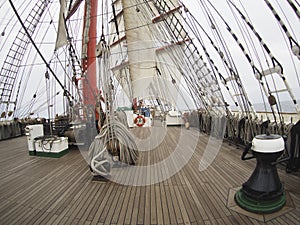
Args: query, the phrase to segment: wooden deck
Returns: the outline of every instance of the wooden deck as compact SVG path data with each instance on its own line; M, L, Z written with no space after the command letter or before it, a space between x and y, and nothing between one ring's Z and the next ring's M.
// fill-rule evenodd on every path
M94 181L87 164L78 149L71 149L68 154L58 159L30 156L28 154L26 137L21 137L0 142L0 224L107 224L271 224L300 224L300 173L286 174L284 168L279 165L279 175L291 197L295 208L284 214L266 222L242 214L227 208L229 191L239 186L249 178L255 166L255 160L240 161L241 150L224 142L222 148L211 165L204 171L199 171L199 164L208 140L207 135L201 135L194 153L192 157L184 167L172 177L162 182L146 186L138 186L122 185L112 181L104 182ZM170 127L164 141L152 151L144 151L140 153L138 165L147 165L159 162L170 155L177 143L179 127ZM134 131L136 135L145 138L149 129L141 128ZM173 165L166 165L165 171L148 171L153 177L172 169ZM147 179L145 174L136 174L136 179Z

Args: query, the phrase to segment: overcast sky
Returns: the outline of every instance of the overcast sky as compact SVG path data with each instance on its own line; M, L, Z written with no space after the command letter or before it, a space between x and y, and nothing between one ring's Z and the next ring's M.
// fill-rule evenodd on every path
M294 92L298 99L300 99L300 90L295 69L300 73L300 62L294 55L290 56L289 46L287 47L286 42L287 38L283 34L282 30L278 24L275 18L263 0L259 0L249 1L245 0L243 1L234 1L240 9L244 12L242 7L246 10L251 21L255 28L272 52L275 57L283 66L285 75L290 83ZM225 25L220 22L219 27L223 30L222 34L226 37L230 47L230 51L234 57L235 63L238 68L240 76L241 76L246 89L253 102L260 102L260 98L257 98L258 87L250 67L237 45L233 40L228 31L224 29ZM286 1L279 1L282 8L285 14L282 13L276 1L269 0L277 11L285 23L291 33L296 40L299 40L300 28L299 20L296 15ZM226 20L241 41L243 39L232 13L227 4L226 1L214 0L209 1L214 5ZM202 10L201 12L199 1L184 1L189 7L193 14L198 17L200 21L204 21ZM260 58L266 70L268 68L264 61L263 52L258 48ZM206 27L208 32L211 30L208 26L206 22L202 25ZM259 67L258 60L255 64ZM255 43L258 43L254 37ZM243 6L238 2L242 2ZM218 19L217 15L215 18Z
M241 10L244 7L256 29L268 46L278 61L283 65L285 74L295 94L296 98L300 99L300 90L298 81L296 71L300 72L300 62L295 56L291 56L286 45L286 38L273 15L263 0L242 0L240 1L234 1ZM259 89L250 66L238 46L233 40L220 18L214 12L214 18L218 21L218 25L227 41L228 46L243 82L252 102L262 102L258 94ZM0 32L5 31L5 35L0 37L0 50L1 48L0 60L1 66L7 53L8 48L11 44L16 33L21 28L18 23L7 23L10 21L17 21L10 8L7 0L0 0ZM269 0L279 13L293 36L298 42L300 31L299 20L286 1L281 1L281 6L285 14L281 12L276 0ZM42 86L45 86L45 82L41 80L44 75L45 67L41 62L39 57L34 57L36 52L32 49L29 55L34 56L25 64L42 64L35 66L34 74L31 78L30 82L36 85L32 88L31 92L27 92L28 97L33 92ZM34 37L39 43L38 35L44 38L43 45L40 46L41 50L48 60L53 54L54 46L53 42L56 36L55 32L56 26L51 24L47 34L44 36L45 31L41 28ZM242 41L242 35L232 14L225 0L211 0L210 2L216 7L240 39ZM188 0L184 2L193 14L199 21L209 34L213 36L210 28L200 6L200 0ZM58 5L45 13L45 19L41 27L46 27L45 25L50 23L50 16L54 21L58 21ZM211 50L210 54L219 66L220 71L225 73L221 62L216 54L212 49L211 45L207 43L207 48ZM20 1L15 3L20 11L27 11L33 6L25 7L27 2ZM262 51L258 48L258 54L262 61L265 69L266 67ZM259 64L257 59L255 63ZM284 98L289 99L286 95ZM243 5L239 4L241 1ZM51 90L53 92L58 90ZM23 73L29 73L28 71Z

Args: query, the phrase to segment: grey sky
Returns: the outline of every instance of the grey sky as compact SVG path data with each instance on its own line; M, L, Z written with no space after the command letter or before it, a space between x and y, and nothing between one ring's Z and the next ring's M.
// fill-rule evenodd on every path
M268 46L275 57L283 66L285 75L290 83L294 92L298 99L300 98L300 90L296 72L293 63L294 63L299 74L300 62L294 55L292 57L294 62L291 59L290 53L286 44L286 40L287 40L273 15L263 0L247 1L241 1L249 16L252 23L257 31ZM238 46L233 40L228 31L227 32L224 25L220 21L219 25L223 32L221 33L227 38L231 52L234 56L235 62L249 95L253 102L261 101L257 98L258 86L250 67ZM282 13L275 0L270 1L281 17L285 22L288 28L292 34L294 38L299 39L300 30L299 21L296 15L286 1L280 1L280 5L286 14L282 14ZM213 0L211 1L220 12L232 29L243 43L242 39L243 37L238 28L235 20L226 2L226 1ZM184 1L195 15L202 21L204 21L200 8L200 5L196 3L197 1ZM264 60L263 53L258 47L258 54L264 69L268 68ZM237 2L237 6L244 12L238 0L233 2ZM206 22L202 25L207 27L207 31L211 31ZM258 60L255 60L255 64L259 66ZM290 22L290 27L288 22Z
M300 62L295 56L291 56L286 45L286 38L283 34L277 22L263 0L258 0L250 1L244 0L242 1L235 1L241 10L242 8L239 2L243 2L242 3L255 27L263 39L268 45L274 55L283 66L285 74L297 98L300 99L300 90L296 72L300 73ZM219 18L214 14L224 37L226 37L228 47L230 52L234 56L234 61L247 91L252 102L261 102L259 95L259 87L250 67L242 53ZM18 23L11 23L6 27L7 22L16 20L9 7L8 1L1 0L0 3L0 23L0 33L6 26L5 32L5 36L0 36L0 44L1 52L0 57L1 67L8 50L16 32L20 27ZM54 46L53 42L56 36L55 31L56 27L52 24L44 37L46 25L50 23L51 16L57 22L58 9L57 5L45 13L46 17L43 26L35 36L37 43L42 42L45 44L40 45L41 50L48 60L53 54ZM45 86L45 81L42 80L45 71L45 67L41 62L38 56L36 59L30 59L26 64L36 64L30 73L28 67L23 74L32 73L29 82L31 88L25 92L26 98L30 101L32 94L41 87ZM299 20L294 13L286 1L280 1L285 14L282 14L276 0L271 0L271 2L287 25L295 39L299 38L300 31ZM210 2L220 11L222 15L236 33L238 37L242 40L242 35L239 30L234 18L225 0L211 0ZM199 21L212 36L212 34L205 18L199 4L200 0L188 0L184 2L190 10L199 20ZM208 43L207 48L211 51L210 53L222 73L226 74L220 61ZM264 69L266 66L262 51L258 48L258 54ZM36 53L33 49L29 54L33 57ZM20 9L26 11L25 4ZM16 6L22 4L21 2L15 2ZM52 93L59 90L57 86L57 90L51 90ZM259 65L258 59L254 62ZM7 39L10 30L12 30L10 35ZM289 99L285 95L283 99ZM57 64L57 69L61 66ZM290 59L293 58L294 62ZM32 7L32 5L28 9Z

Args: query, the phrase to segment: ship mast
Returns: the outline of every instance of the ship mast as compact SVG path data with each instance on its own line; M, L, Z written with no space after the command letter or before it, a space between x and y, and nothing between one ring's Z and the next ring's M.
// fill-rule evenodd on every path
M97 22L97 18L98 0L86 0L85 2L84 23L83 28L82 59L83 76L82 80L83 96L84 105L89 106L94 105L96 100L97 87L96 72L96 52Z

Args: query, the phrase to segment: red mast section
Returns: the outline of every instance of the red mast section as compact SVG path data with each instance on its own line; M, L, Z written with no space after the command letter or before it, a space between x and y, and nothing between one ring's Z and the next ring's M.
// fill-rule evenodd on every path
M96 101L96 97L98 93L96 74L96 56L97 22L97 18L98 0L91 0L89 1L85 1L84 26L83 24L83 40L88 40L88 42L83 41L82 49L86 48L86 56L82 60L82 65L83 71L85 76L82 79L83 95L84 105L95 105ZM88 28L88 37L86 37L86 31ZM87 28L87 24L90 26ZM87 3L90 2L90 6L89 3Z

